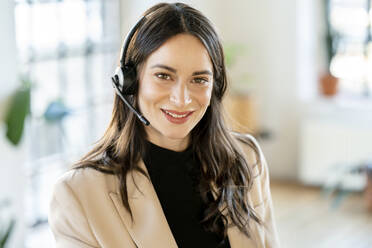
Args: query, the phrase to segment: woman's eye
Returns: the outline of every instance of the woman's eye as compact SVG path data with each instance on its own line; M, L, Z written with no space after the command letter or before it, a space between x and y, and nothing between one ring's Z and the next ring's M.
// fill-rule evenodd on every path
M194 82L198 84L208 84L209 83L208 79L202 78L194 78Z
M167 80L171 79L170 78L170 75L163 73L158 73L154 75L160 79Z

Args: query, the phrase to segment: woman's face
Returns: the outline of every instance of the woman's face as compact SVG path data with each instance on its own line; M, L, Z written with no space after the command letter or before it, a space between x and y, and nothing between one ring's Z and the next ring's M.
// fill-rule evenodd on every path
M142 113L150 122L150 126L144 126L150 141L160 146L174 150L183 150L188 144L190 131L194 128L201 119L206 111L210 102L213 84L213 67L208 52L197 37L187 34L178 34L167 41L150 55L142 66L139 73L139 91L138 96L139 106Z

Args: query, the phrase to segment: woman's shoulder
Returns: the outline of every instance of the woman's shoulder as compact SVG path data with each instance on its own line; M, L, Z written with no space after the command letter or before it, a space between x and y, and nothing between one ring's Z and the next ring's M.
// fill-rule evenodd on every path
M245 156L249 164L257 165L261 164L265 162L265 159L261 148L258 141L257 140L253 135L246 133L242 133L232 132L232 136L234 137L238 144L238 145Z
M70 169L61 175L57 180L54 185L54 191L55 193L62 189L67 187L75 193L79 194L83 194L87 192L91 192L94 188L94 192L98 193L100 191L106 192L107 191L115 191L116 189L115 185L116 179L114 175L107 174L92 168L86 167L88 168L74 168Z
M244 144L250 145L253 144L257 146L258 146L258 143L255 137L252 135L248 133L231 132L232 136L239 141Z
M236 139L240 141L241 146L244 151L246 158L248 161L248 165L252 166L252 170L254 175L253 184L252 188L250 193L255 206L259 205L266 200L270 196L269 183L270 179L269 178L269 171L267 163L265 157L257 140L252 135L248 134L235 134Z
M88 167L85 168L71 168L65 172L58 178L56 183L66 183L70 184L81 183L88 183L93 180L99 180L103 178L105 174L95 169Z

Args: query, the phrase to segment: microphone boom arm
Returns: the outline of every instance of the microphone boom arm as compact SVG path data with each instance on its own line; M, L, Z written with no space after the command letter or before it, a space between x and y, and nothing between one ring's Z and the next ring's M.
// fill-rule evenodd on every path
M113 88L114 88L117 94L130 109L140 120L142 122L147 126L151 123L150 122L134 108L125 98L120 91L118 87L117 81L116 81L114 77L110 78L112 79Z

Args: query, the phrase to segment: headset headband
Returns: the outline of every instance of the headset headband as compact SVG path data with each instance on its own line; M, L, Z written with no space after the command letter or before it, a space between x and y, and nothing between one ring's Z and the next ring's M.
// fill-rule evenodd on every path
M125 60L127 51L129 44L131 41L134 35L138 28L146 18L144 15L135 25L130 31L125 39L124 44L122 50L120 61L120 67L122 67L122 69L125 65Z

